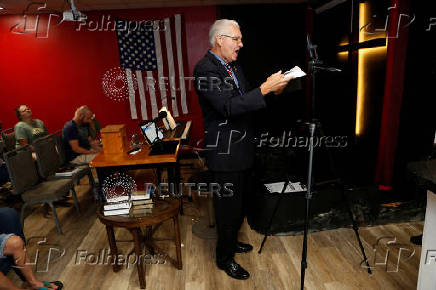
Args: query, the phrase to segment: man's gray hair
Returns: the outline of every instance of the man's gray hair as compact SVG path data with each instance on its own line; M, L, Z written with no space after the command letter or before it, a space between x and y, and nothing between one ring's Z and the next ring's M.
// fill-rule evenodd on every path
M216 38L217 35L226 34L228 33L228 28L232 25L233 25L239 28L239 24L234 20L224 19L219 19L221 20L216 20L209 30L209 40L212 48L213 47L215 46Z

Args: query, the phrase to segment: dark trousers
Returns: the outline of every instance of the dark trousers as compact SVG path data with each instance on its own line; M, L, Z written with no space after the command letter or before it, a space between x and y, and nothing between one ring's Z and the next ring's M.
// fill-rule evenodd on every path
M2 161L0 159L0 185L2 185L7 182L9 181L9 176L8 171L6 167L6 164L1 164Z
M25 239L21 225L18 213L14 209L10 208L0 208L0 233L8 234L12 233L15 235L20 236L25 243ZM9 257L5 258L0 258L0 270L5 276L10 270L12 265L14 265L13 257ZM25 281L24 277L20 271L16 268L13 268L17 274L21 279L21 280Z
M247 171L229 172L213 172L214 182L218 183L221 187L220 194L214 193L214 203L217 231L218 237L216 251L216 260L218 264L224 264L234 258L235 250L239 231L244 219L246 211L247 198L250 192L250 184L251 170L245 170ZM231 191L224 189L225 184Z

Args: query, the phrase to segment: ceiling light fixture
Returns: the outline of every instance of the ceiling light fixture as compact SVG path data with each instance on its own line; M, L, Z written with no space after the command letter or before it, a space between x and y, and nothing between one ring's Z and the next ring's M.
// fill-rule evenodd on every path
M76 21L81 22L86 21L87 17L87 16L79 11L75 6L74 0L71 0L71 10L67 10L63 12L63 18L61 22L64 21Z

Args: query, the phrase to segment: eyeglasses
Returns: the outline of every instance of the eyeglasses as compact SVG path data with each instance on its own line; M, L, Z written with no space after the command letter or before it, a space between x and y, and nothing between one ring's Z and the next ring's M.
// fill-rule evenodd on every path
M239 42L237 43L242 42L242 37L238 37L222 34L221 35L221 36L228 37L232 39L234 41Z

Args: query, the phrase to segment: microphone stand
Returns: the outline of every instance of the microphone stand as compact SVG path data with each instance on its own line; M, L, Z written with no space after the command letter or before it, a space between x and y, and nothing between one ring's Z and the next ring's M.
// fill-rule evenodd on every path
M308 68L311 76L312 84L312 103L311 122L309 122L309 133L310 137L309 150L308 179L307 178L306 208L304 228L304 234L302 251L301 270L301 278L300 282L301 290L304 290L305 275L305 271L307 267L307 240L309 225L309 220L310 202L312 198L312 180L313 158L314 147L313 146L313 140L315 129L318 126L321 133L323 135L321 123L315 118L316 107L315 106L315 87L316 73L320 70L332 72L339 72L342 70L332 67L328 67L322 66L323 62L318 59L318 55L316 50L317 46L311 43L309 35L307 35L307 48L311 59L308 64ZM353 224L353 229L354 231L367 268L368 273L371 274L371 270L358 230L358 226L353 216L348 199L345 192L342 182L340 182L342 189L342 194L348 205L348 213ZM328 150L331 168L333 168L333 159ZM332 169L336 177L336 171Z
M164 151L164 147L163 140L161 139L159 139L159 132L158 125L158 121L161 120L164 122L164 125L169 124L168 125L169 131L171 132L173 131L170 126L167 118L168 116L166 111L161 111L156 118L155 118L151 121L154 122L155 126L156 133L156 137L155 141L157 138L156 144L159 144L159 148L162 153ZM166 120L166 124L165 123Z
M306 197L305 195L306 201L306 205L304 225L304 232L302 253L301 270L301 280L300 282L302 290L304 289L305 273L307 266L307 240L308 234L309 222L310 202L312 198L312 179L313 157L314 148L313 145L313 140L316 124L312 122L308 124L309 130L309 158L308 169L307 186Z
M314 150L313 139L317 126L322 135L324 135L321 124L315 117L315 77L318 70L333 72L340 72L341 70L337 68L322 66L322 61L319 60L316 50L316 46L311 44L308 35L307 40L307 47L311 60L309 61L308 70L311 76L312 84L312 104L311 121L307 123L309 130L309 154L307 180L307 189L305 197L306 201L306 205L304 225L304 231L301 266L301 278L300 282L301 290L304 290L305 275L305 271L307 267L307 242L309 227L310 204L313 194L312 186L313 187L312 175L313 169L313 160ZM344 187L340 179L337 178L333 180L341 185L343 199L347 201L347 212L352 222L354 231L361 251L363 256L363 261L366 264L368 273L371 274L371 270L358 230L358 225L354 218L351 210L349 201L345 193ZM267 228L265 235L258 252L260 255L271 229L273 219L275 215L286 188L289 183L289 178L288 176L279 198L276 203ZM328 150L332 173L337 176L332 157ZM320 185L326 182L323 182L316 185Z
M155 126L155 130L156 136L155 140L152 142L151 147L155 147L159 146L160 151L163 152L164 150L163 146L162 141L163 140L159 139L159 134L158 123L159 117L158 117L153 120Z

